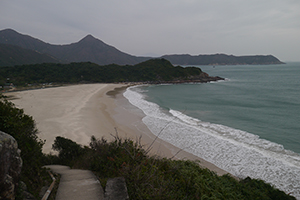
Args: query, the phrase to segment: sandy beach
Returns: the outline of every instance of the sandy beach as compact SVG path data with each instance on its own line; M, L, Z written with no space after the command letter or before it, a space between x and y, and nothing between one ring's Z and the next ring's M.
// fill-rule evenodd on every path
M33 117L39 131L39 138L46 141L43 149L44 153L54 153L51 148L56 136L60 136L68 138L82 145L88 146L92 134L97 138L103 137L111 141L116 134L122 138L130 138L135 141L141 137L142 144L147 148L153 143L151 153L163 157L178 159L200 160L201 165L210 169L220 175L227 174L227 172L204 160L191 154L181 150L174 146L155 137L142 121L144 115L142 111L130 104L122 94L127 85L119 84L85 84L81 85L76 85L53 88L31 90L9 93L9 96L16 97L11 101L19 108L23 108L25 113Z

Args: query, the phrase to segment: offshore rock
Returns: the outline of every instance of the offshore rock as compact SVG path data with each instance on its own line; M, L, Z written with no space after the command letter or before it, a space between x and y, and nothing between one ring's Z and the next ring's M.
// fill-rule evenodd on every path
M20 152L22 152L18 149L18 145L16 140L11 136L1 131L0 132L0 199L3 199L14 200L18 184L22 166L22 160L20 156Z

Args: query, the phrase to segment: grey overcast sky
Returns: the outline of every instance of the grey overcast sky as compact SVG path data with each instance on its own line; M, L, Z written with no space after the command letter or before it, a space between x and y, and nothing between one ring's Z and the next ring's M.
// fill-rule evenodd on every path
M237 55L267 55L271 54L283 61L300 61L300 0L80 0L0 0L0 30L11 28L23 34L27 34L52 44L67 44L77 42L85 36L90 34L106 43L115 47L124 52L134 55L141 55L160 56L166 54L180 54L185 53L193 55L221 53Z

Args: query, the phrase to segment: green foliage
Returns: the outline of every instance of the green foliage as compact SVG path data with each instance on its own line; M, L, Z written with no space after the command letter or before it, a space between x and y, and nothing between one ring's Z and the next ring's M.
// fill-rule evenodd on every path
M201 168L198 162L191 161L175 160L150 156L143 148L139 141L135 142L129 139L122 139L117 136L110 142L103 138L97 139L93 136L90 143L90 148L86 148L83 154L79 155L69 164L76 168L90 169L96 173L104 186L108 178L123 176L125 178L130 199L224 199L252 199L296 199L276 189L262 181L246 178L240 182L228 175L220 176L207 169Z
M70 163L71 162L76 158L77 158L83 154L84 153L84 149L78 144L69 139L58 136L55 140L53 146L52 144L52 149L58 151L59 153L59 159L61 163L66 164Z
M188 67L184 68L179 66L174 67L170 62L164 59L151 59L151 60L132 66L128 65L122 66L113 64L102 66L89 62L81 63L59 64L49 63L8 67L0 67L0 81L4 82L9 77L11 82L18 86L23 86L27 84L56 83L70 83L103 82L109 83L116 82L158 82L171 81L181 79L185 80L192 76L197 76L202 73L201 69L194 67Z
M21 178L26 184L30 192L32 190L34 194L36 189L41 187L43 181L39 177L41 170L43 155L42 148L44 141L39 140L37 134L38 132L35 126L35 123L31 116L26 115L22 109L16 108L14 104L8 101L0 94L0 130L14 137L18 143L18 147L21 151L21 157L23 161L23 165L22 169Z

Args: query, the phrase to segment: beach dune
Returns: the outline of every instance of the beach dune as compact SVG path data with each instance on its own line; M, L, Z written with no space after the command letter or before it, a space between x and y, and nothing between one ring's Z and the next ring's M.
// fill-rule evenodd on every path
M155 137L142 121L144 115L142 111L132 105L123 97L122 93L128 85L120 84L83 84L81 85L76 85L34 90L30 90L10 93L9 95L14 96L12 102L19 108L23 108L25 113L33 117L36 122L36 126L39 131L38 135L40 139L45 140L45 144L43 148L43 153L55 153L51 149L53 143L57 136L68 138L82 145L88 146L92 135L98 138L103 137L108 140L113 140L116 135L122 138L129 138L135 141L140 138L143 145L147 148L151 145L151 153L163 157L178 159L200 160L201 165L214 171L220 175L227 174L227 172L204 160L180 149Z

